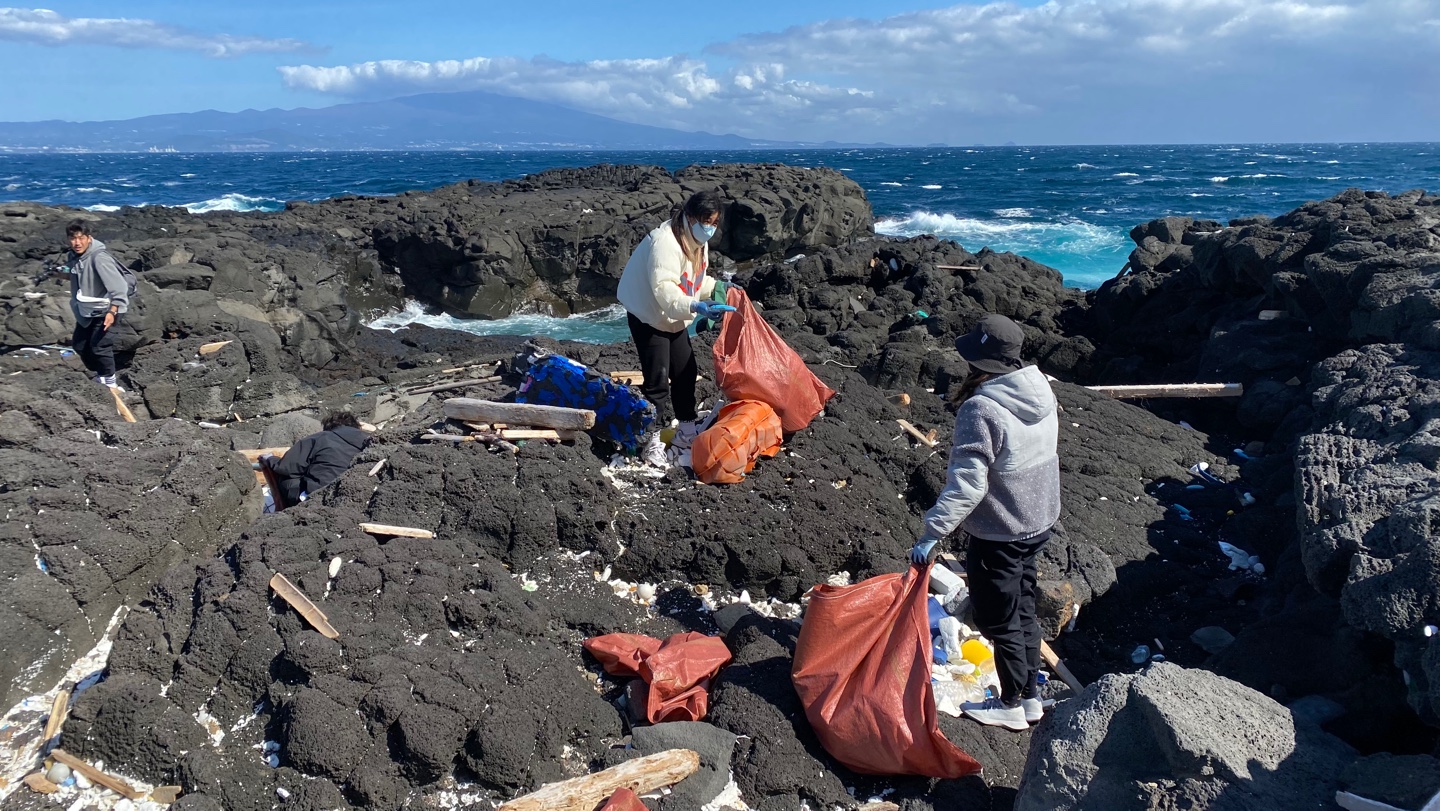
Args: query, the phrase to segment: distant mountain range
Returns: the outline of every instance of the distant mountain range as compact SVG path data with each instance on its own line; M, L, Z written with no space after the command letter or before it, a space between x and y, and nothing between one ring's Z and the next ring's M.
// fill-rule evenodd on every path
M652 150L680 149L835 148L859 144L772 141L632 124L547 103L476 91L414 95L385 101L342 104L318 109L218 111L157 115L119 121L87 122L52 121L0 123L0 152L79 151L170 151L193 152L355 150L548 149Z

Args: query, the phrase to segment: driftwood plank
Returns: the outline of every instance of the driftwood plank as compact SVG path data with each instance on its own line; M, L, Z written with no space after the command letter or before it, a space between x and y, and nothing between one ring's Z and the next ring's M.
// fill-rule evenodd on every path
M202 356L207 356L215 353L219 351L224 347L232 343L232 340L227 340L223 341L211 342L200 345L197 353Z
M330 623L325 613L282 574L276 573L271 579L269 584L273 590L299 613L320 633L330 639L339 639L339 633Z
M1077 693L1083 690L1083 686L1045 640L1041 639L1041 654L1046 663L1052 668L1065 684Z
M397 537L406 537L428 539L436 537L433 532L425 529L370 523L360 523L359 528L364 532L374 535L381 535Z
M903 419L897 419L896 421L905 432L909 434L917 440L928 447L933 448L938 444L935 431L930 432L929 434L923 433L910 422Z
M100 771L90 764L70 754L64 750L57 748L51 752L51 757L69 767L74 771L79 773L94 783L116 792L131 800L140 800L145 796L143 792L137 790L124 781L118 778Z
M466 422L499 423L510 425L542 427L560 430L588 430L594 427L596 416L594 411L539 405L499 402L466 398L451 398L444 402L445 417Z
M1203 398L1240 397L1244 394L1243 384L1235 383L1190 383L1183 384L1126 385L1106 386L1089 386L1090 390L1106 394L1117 399L1133 399L1170 397L1175 398Z
M387 463L388 459L381 459L371 468L367 475L373 477L377 475Z
M116 406L117 412L123 420L129 423L135 423L136 419L126 403L124 401L119 390L111 387L110 392Z
M535 792L501 804L498 811L592 811L620 788L627 788L642 795L663 787L672 785L694 773L699 767L699 755L693 750L675 749L635 759L599 772L544 786Z
M289 447L270 447L272 448L250 449L237 451L249 461L253 463L258 461L261 456L266 455L273 455L281 458L289 449Z
M407 395L414 395L440 392L501 381L501 376L495 375L481 378L470 379L412 389L406 391Z
M52 702L52 708L43 733L42 746L52 740L59 732L66 718L72 691L74 685L65 685L59 691Z

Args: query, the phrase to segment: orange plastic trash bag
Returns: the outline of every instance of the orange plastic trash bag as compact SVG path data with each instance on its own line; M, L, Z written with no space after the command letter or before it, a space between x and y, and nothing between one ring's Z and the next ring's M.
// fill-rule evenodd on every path
M711 680L731 658L730 651L721 639L694 632L672 635L662 642L651 637L634 634L609 634L586 640L583 645L611 675L642 678L648 686L646 701L646 720L652 724L670 721L700 721L708 712L708 689Z
M635 793L630 788L619 788L614 793L598 811L649 811Z
M837 393L817 378L793 349L766 323L743 289L732 285L727 292L727 303L737 309L724 317L720 333L713 346L716 381L729 401L756 400L769 404L781 418L783 430L788 434L803 429L823 410L827 401Z
M762 402L754 400L743 400L728 404L720 409L711 427L693 438L691 448L691 464L698 479L708 484L731 484L740 482L752 470L760 457L774 457L782 447L782 422L772 407Z
M885 574L848 587L818 586L812 591L797 644L791 677L808 719L826 750L849 768L860 773L883 775L913 774L937 778L957 778L981 772L981 764L946 739L936 726L938 718L931 685L931 642L927 609L929 571L911 568L904 574Z

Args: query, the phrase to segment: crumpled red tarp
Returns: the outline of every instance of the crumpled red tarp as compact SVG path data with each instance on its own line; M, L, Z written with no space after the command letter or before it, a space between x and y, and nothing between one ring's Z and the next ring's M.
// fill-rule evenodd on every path
M700 721L708 711L708 689L710 681L732 657L729 650L721 639L694 632L673 635L662 641L643 635L625 633L604 635L586 640L583 645L604 667L607 673L617 676L640 677L648 686L645 704L647 722L654 724L669 721Z
M802 359L764 319L741 288L732 285L727 292L727 304L736 308L736 312L727 314L713 348L716 381L729 401L756 400L768 404L779 414L785 433L803 430L824 408L827 401L837 393L817 378L807 367Z
M635 793L630 788L619 788L614 793L598 811L649 811Z
M929 571L910 567L905 574L885 574L845 588L820 584L813 589L798 639L791 678L814 730L827 752L856 772L883 775L915 774L936 778L957 778L981 772L981 764L946 739L937 726L938 717L931 684L931 641L927 608Z

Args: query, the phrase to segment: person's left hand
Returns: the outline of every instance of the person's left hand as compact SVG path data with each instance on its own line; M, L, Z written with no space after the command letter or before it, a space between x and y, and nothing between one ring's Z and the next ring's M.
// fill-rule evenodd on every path
M735 312L736 308L730 305L708 301L700 300L692 303L692 311L702 318L714 319L718 320L726 313Z
M911 549L910 557L913 564L919 566L923 566L933 562L938 554L938 539L928 538L921 538Z
M116 314L112 312L107 312L104 317L103 329L106 331L113 326L115 322Z
M258 462L264 467L268 469L273 468L274 463L277 461L278 457L273 454L263 454L258 458Z

